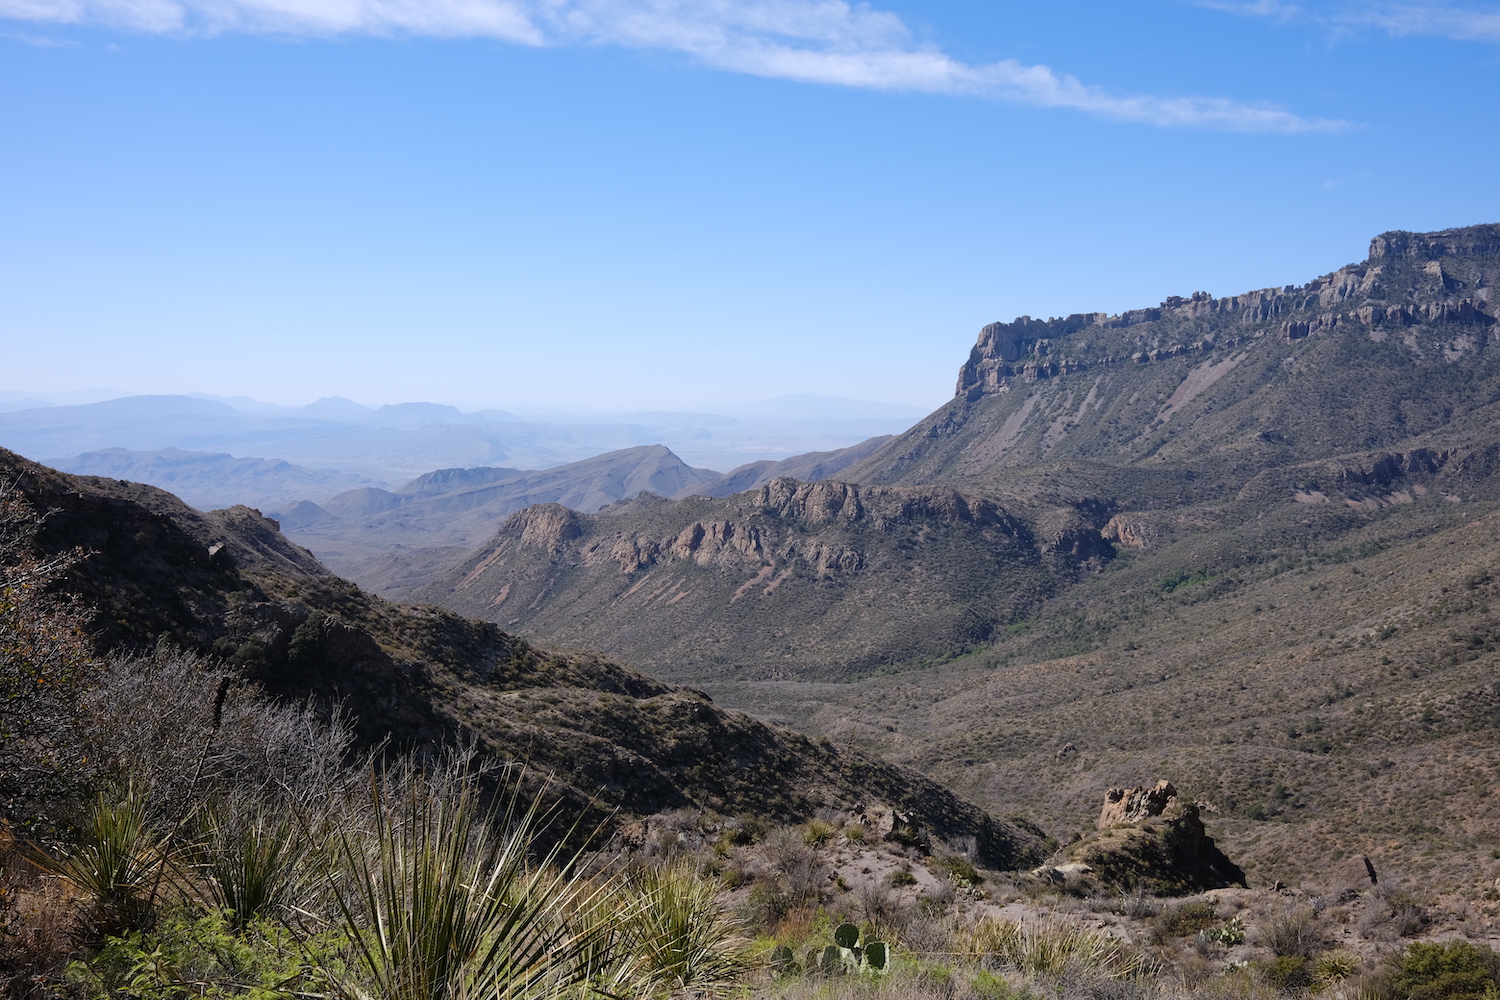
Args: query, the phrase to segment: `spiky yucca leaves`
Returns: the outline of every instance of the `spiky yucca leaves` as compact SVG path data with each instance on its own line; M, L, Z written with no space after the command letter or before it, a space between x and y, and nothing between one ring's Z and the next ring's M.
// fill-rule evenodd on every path
M1139 978L1150 971L1143 956L1119 939L1060 920L1044 920L1019 922L990 918L977 923L967 934L967 951L976 958L996 960L1035 977L1056 977L1070 971L1086 973L1094 977L1117 979Z
M737 946L738 929L725 909L722 890L713 882L698 875L691 858L643 871L632 880L638 904L626 918L627 934L640 975L648 989L669 993L690 990L696 995L713 994L731 986L745 967Z
M57 857L31 845L24 850L28 860L42 870L66 880L82 892L96 908L96 915L107 923L126 925L138 923L149 911L160 888L169 860L169 836L151 828L145 796L130 785L117 801L102 791L94 802L88 822L80 829L77 843Z
M273 818L260 808L245 816L235 816L221 801L205 809L198 867L202 895L211 906L226 913L231 927L239 931L258 918L275 918L296 902L304 880L313 877L306 863L310 842L289 818Z
M375 822L372 830L335 833L329 860L344 884L334 895L339 915L355 947L355 964L367 981L339 983L344 996L388 1000L546 1000L585 982L610 955L600 953L606 922L580 918L615 888L608 880L589 881L580 872L577 857L554 847L533 858L541 814L539 798L523 804L517 783L502 814L482 809L472 783L456 775L433 785L411 780L394 787L377 777L371 783Z

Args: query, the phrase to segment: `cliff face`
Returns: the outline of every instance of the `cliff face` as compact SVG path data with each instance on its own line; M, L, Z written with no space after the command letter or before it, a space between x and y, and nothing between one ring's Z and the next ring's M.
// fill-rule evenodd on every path
M1485 330L1495 322L1491 300L1500 249L1500 226L1481 226L1429 234L1391 232L1373 238L1367 261L1347 266L1302 286L1290 285L1221 298L1199 291L1186 298L1174 296L1157 306L1117 314L1089 313L1042 321L1023 316L1011 322L985 325L959 374L956 395L968 398L1009 390L1016 380L1030 381L1111 366L1148 363L1233 349L1249 338L1275 333L1287 342L1340 328L1365 333L1377 341L1413 327L1457 325Z
M840 475L865 483L913 484L979 476L1049 461L1082 460L1113 466L1184 468L1219 478L1227 495L1266 469L1379 448L1402 451L1429 445L1434 434L1448 444L1483 438L1493 420L1488 408L1500 397L1500 350L1496 350L1494 285L1500 278L1500 225L1425 234L1388 233L1373 239L1369 258L1308 282L1220 298L1203 292L1115 315L1092 313L1042 321L1026 317L985 327L960 372L954 400Z

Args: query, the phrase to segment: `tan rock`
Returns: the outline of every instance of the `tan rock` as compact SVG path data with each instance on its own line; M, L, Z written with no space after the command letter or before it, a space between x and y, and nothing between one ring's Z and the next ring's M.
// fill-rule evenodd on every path
M1149 789L1139 786L1130 789L1112 788L1106 792L1105 801L1096 827L1102 831L1118 825L1138 823L1149 818L1162 815L1168 808L1176 803L1177 791L1168 780L1159 780L1155 786Z

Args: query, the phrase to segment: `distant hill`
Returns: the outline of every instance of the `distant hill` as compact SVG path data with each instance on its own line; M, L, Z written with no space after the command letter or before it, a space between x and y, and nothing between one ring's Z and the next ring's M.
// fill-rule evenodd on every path
M165 641L221 656L276 695L345 706L367 743L391 739L398 747L435 746L463 740L502 760L525 760L549 774L578 807L594 799L629 816L685 807L800 821L824 809L898 808L942 838L972 839L984 861L1009 868L1036 862L1044 852L1035 828L997 820L916 772L718 709L703 693L666 684L596 656L548 654L489 625L442 611L389 604L334 576L277 531L276 524L243 507L203 514L157 488L102 478L68 476L0 450L0 477L18 486L36 508L50 512L37 542L47 552L82 545L92 550L62 584L94 605L99 638L107 649L150 647ZM291 635L311 622L316 634L314 661L289 666Z
M603 649L654 670L680 671L689 665L723 676L796 677L850 674L984 642L1111 549L1098 532L1109 512L1067 505L1020 512L947 488L865 488L831 481L807 485L785 478L728 499L701 497L620 506L589 516L552 504L530 508L510 518L492 541L413 596L571 645Z
M695 494L723 498L762 486L777 478L788 477L808 482L834 478L846 468L871 454L890 440L890 435L871 438L844 449L826 452L814 452L778 461L760 461L740 466L717 478L681 490L675 495L684 496Z
M654 445L616 451L548 469L528 471L494 467L440 470L422 475L394 491L368 487L347 491L319 504L303 503L269 514L282 523L289 536L313 550L333 568L379 593L398 597L406 587L455 562L488 538L509 515L532 504L556 502L581 511L593 511L646 491L659 494L677 493L717 479L717 472L691 468L665 447Z
M357 476L328 470L311 470L280 460L235 457L231 455L166 449L154 451L131 451L120 447L85 453L53 464L58 470L75 474L106 477L145 483L167 489L201 511L240 505L268 509L307 498L326 498L368 481Z

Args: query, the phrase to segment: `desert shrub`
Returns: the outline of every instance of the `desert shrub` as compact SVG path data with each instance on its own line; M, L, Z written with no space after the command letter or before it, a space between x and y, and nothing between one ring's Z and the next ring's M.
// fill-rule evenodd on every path
M948 880L956 886L963 889L975 889L985 881L968 858L957 854L943 856L937 859L937 864Z
M324 719L310 707L276 703L237 679L221 664L189 652L162 647L145 656L117 658L111 661L83 702L83 747L100 781L127 777L144 790L155 808L172 817L185 817L211 793L233 794L241 799L262 799L320 813L336 801L358 793L358 769L349 767L354 731L340 713Z
M1395 962L1390 979L1395 994L1405 1000L1478 1000L1494 996L1500 981L1500 957L1489 948L1456 939L1445 943L1413 942Z
M1262 966L1262 973L1268 985L1279 991L1287 992L1306 988L1312 984L1312 967L1308 958L1298 955L1279 955Z
M912 872L902 869L897 869L889 874L886 878L886 883L891 886L896 888L913 886L917 884L917 880L915 876Z
M298 937L277 922L255 921L240 930L233 929L223 913L180 910L167 911L149 932L137 930L107 939L94 956L71 962L65 976L75 991L91 1000L114 1000L124 996L139 1000L174 1000L190 996L247 996L260 1000L289 996L326 994L342 969L347 940L335 931Z
M1262 926L1261 932L1265 945L1279 958L1290 958L1311 959L1323 946L1324 934L1313 911L1306 907L1296 907L1277 914L1267 924Z
M85 555L79 550L45 559L34 552L34 540L43 519L10 483L0 483L0 797L18 814L27 816L46 807L48 799L70 791L75 786L77 703L98 669L86 630L89 615L77 601L50 592L49 588Z
M1161 944L1169 940L1196 934L1213 928L1217 922L1216 905L1209 899L1184 903L1164 909L1150 921L1150 937L1153 944Z

